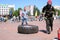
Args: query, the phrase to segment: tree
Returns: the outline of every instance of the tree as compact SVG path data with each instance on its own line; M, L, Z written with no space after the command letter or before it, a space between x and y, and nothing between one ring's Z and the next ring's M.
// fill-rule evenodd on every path
M34 7L33 15L35 16L36 10L37 12L37 16L41 15L40 14L40 10L35 6Z
M18 16L20 15L19 11L20 12L21 9L22 11L22 8L18 8L18 10L15 10L13 14L13 15L17 17Z
M60 17L60 10L58 10L58 14Z
M18 10L15 10L13 14L13 16L16 16L17 18L18 14Z
M33 15L34 16L35 15L36 7L37 6L34 6Z
M40 11L37 7L37 11L38 15L37 13L38 17L40 15Z
M18 15L20 15L20 10L22 10L22 8L18 8Z
M60 16L60 10L56 9L55 10L55 14L57 10L58 12L58 16Z

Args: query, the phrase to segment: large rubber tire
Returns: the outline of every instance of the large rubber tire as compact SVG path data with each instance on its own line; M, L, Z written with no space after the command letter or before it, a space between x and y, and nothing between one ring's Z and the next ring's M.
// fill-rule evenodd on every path
M38 31L38 26L32 25L22 25L24 26L20 25L18 27L18 33L28 34L37 33Z

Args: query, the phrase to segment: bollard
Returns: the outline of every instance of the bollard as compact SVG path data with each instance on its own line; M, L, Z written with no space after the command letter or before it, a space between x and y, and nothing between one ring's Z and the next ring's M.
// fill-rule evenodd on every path
M58 34L58 40L60 40L60 29L59 27Z

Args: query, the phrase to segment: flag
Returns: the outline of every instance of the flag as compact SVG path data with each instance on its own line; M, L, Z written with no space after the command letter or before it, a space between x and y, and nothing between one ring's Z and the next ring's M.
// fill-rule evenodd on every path
M35 16L37 16L37 10L35 13Z

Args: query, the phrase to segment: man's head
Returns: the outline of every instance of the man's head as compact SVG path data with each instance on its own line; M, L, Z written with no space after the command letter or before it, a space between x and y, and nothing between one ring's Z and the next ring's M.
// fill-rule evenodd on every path
M48 0L47 4L50 5L52 5L52 1L50 0Z

